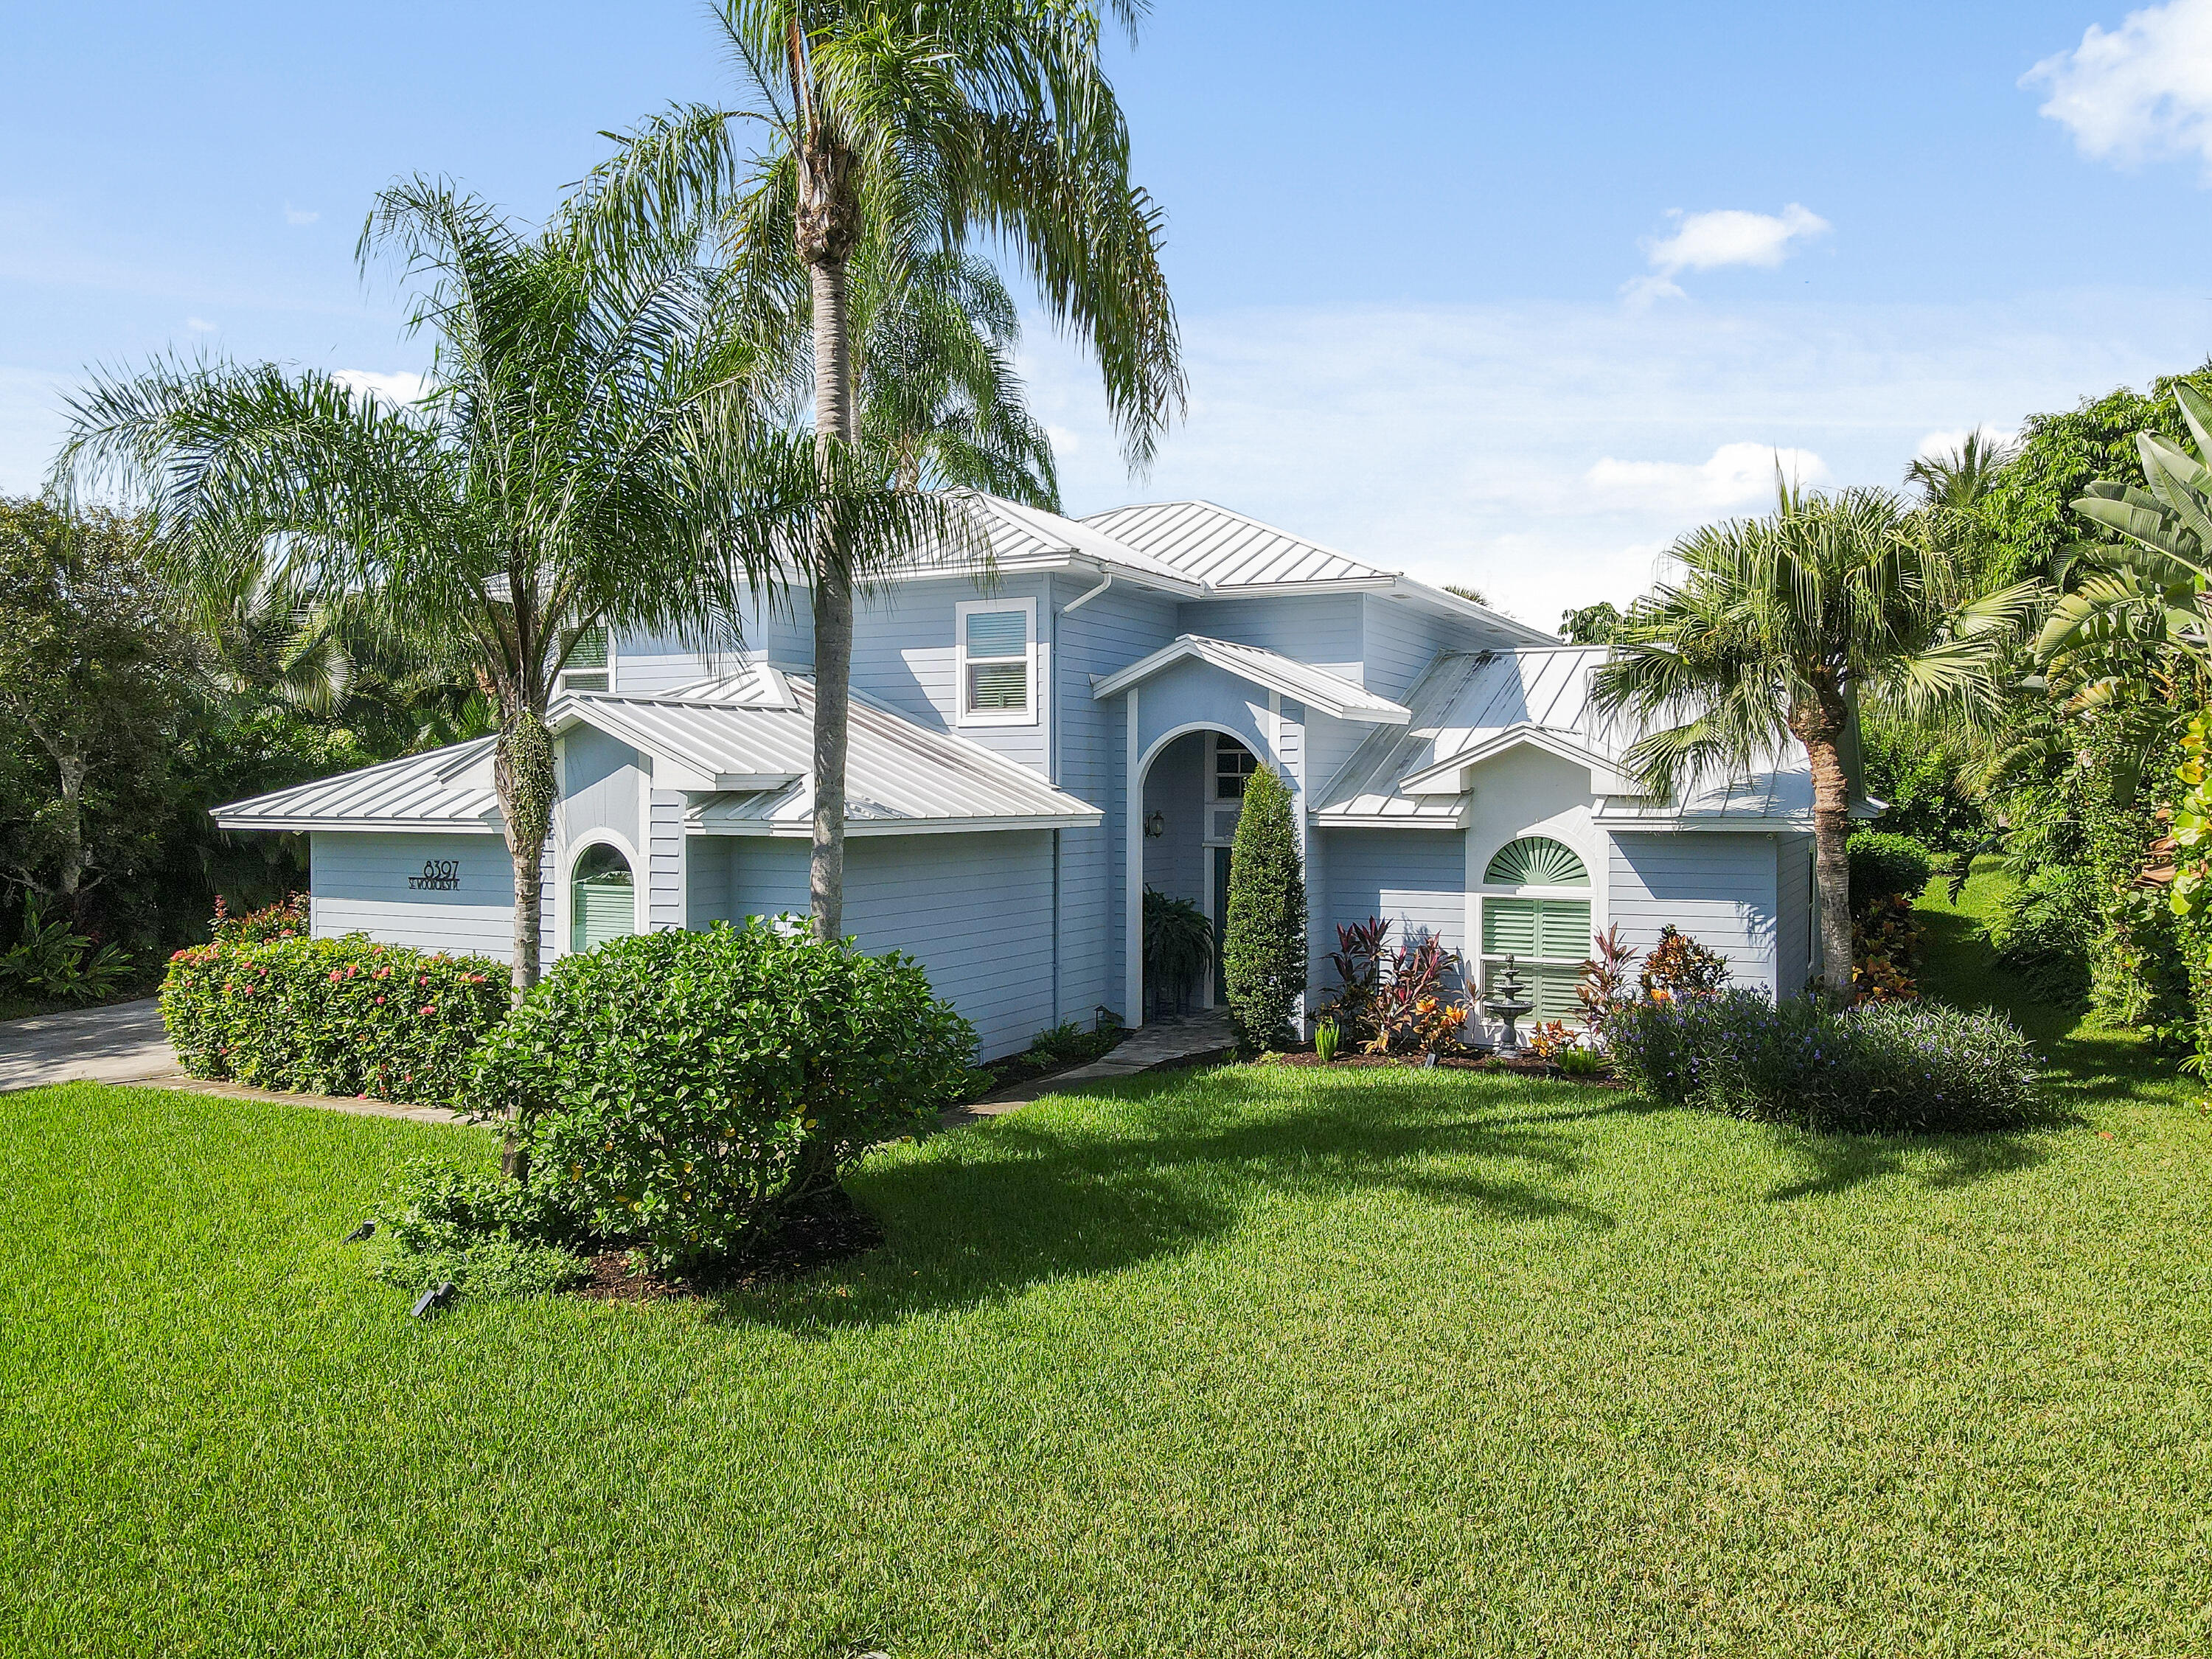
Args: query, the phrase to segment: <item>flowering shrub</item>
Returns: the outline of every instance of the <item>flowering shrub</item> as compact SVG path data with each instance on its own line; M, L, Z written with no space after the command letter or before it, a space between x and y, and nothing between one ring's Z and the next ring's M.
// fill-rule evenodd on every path
M1901 892L1878 898L1862 910L1855 902L1853 922L1853 988L1856 998L1862 1002L1910 1000L1918 994L1914 977L1923 928L1911 899Z
M457 1102L470 1075L470 1054L507 1013L509 1000L506 968L487 958L432 954L380 944L357 934L333 940L280 936L256 943L217 943L179 951L172 957L160 997L165 1026L186 1073L272 1089L441 1103Z
M1658 943L1648 957L1638 982L1648 999L1661 1000L1682 998L1708 998L1720 994L1731 975L1726 959L1680 932L1671 923L1662 927Z
M599 1249L637 1248L658 1268L711 1266L824 1194L872 1145L927 1128L969 1087L975 1031L932 990L920 966L896 951L879 957L815 939L797 918L626 937L559 962L483 1047L474 1090L480 1111L511 1113L512 1131L528 1154L527 1184L548 1207L574 1218Z
M1637 1000L1641 987L1629 975L1635 948L1626 941L1617 923L1593 937L1593 956L1583 963L1575 993L1583 1010L1583 1023L1595 1039L1603 1041L1615 1011Z
M1554 1062L1568 1048L1577 1046L1577 1034L1559 1020L1538 1023L1528 1035L1528 1047L1536 1057L1547 1062Z
M2035 1121L2044 1110L2037 1060L2019 1029L1993 1012L1966 1012L1935 1004L1873 1004L1838 1013L1816 998L1791 999L1776 1006L1757 993L1736 989L1710 999L1654 1000L1622 1011L1612 1028L1610 1053L1617 1073L1650 1099L1826 1132L1972 1131L2015 1127Z
M307 937L310 932L310 896L303 892L295 892L278 902L241 915L230 915L224 897L216 896L210 933L212 942L222 944L253 944L282 938Z
M1403 944L1393 948L1388 942L1390 923L1380 917L1356 924L1338 926L1339 950L1329 957L1340 982L1327 1008L1343 1036L1360 1042L1366 1053L1427 1052L1439 1048L1462 1026L1467 1012L1445 979L1460 967L1458 957L1431 931L1406 927Z

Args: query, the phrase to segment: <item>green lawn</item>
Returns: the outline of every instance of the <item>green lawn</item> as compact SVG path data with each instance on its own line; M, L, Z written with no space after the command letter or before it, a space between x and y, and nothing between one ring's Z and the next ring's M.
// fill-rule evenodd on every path
M0 1648L22 1653L1008 1655L2197 1653L2212 1650L2212 1128L2131 1048L2042 1014L2039 1036L2081 1071L2079 1127L1958 1142L1825 1141L1568 1088L1436 1074L1229 1070L1129 1083L875 1157L856 1186L890 1236L884 1250L808 1284L711 1305L475 1304L420 1327L338 1242L387 1174L428 1147L495 1155L481 1134L200 1097L76 1087L0 1097ZM1970 985L1972 918L1943 915L1940 973Z

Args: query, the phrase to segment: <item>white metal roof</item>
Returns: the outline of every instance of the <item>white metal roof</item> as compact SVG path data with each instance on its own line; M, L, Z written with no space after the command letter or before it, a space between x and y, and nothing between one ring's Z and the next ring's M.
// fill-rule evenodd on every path
M1089 515L1082 522L1206 585L1211 597L1231 598L1334 586L1376 589L1431 609L1482 621L1505 635L1531 643L1549 642L1553 635L1472 601L1377 566L1211 501L1192 500L1126 506Z
M227 830L299 830L322 827L368 830L416 830L501 833L501 821L491 780L494 739L487 737L281 790L213 809L216 823Z
M813 687L807 679L756 669L729 681L706 683L656 697L575 693L556 701L548 716L556 732L586 724L653 757L655 784L690 793L690 821L707 832L806 836L811 830ZM1101 821L1100 811L1024 768L958 734L936 732L856 694L852 704L848 771L848 835L1089 827ZM500 831L501 819L489 782L493 739L487 738L216 809L218 823L231 829Z
M1206 592L1204 581L1170 564L1075 520L978 491L959 492L968 508L970 524L988 550L992 568L1001 574L1062 567L1075 560L1109 570L1144 586L1194 599ZM981 567L972 548L940 546L918 551L894 574L910 578L964 574Z
M1589 705L1590 675L1608 654L1604 646L1569 646L1474 653L1441 653L1407 696L1413 718L1405 727L1376 731L1362 743L1320 794L1319 822L1451 828L1462 822L1469 774L1485 762L1516 748L1533 747L1590 769L1599 822L1632 827L1797 828L1810 821L1810 778L1802 757L1790 755L1747 779L1694 781L1674 800L1644 798L1616 767L1630 735L1616 721L1598 721Z
M1182 635L1164 647L1094 683L1094 696L1101 701L1115 696L1179 661L1201 660L1338 719L1365 723L1403 725L1411 718L1408 709L1328 671L1258 647L1195 635Z

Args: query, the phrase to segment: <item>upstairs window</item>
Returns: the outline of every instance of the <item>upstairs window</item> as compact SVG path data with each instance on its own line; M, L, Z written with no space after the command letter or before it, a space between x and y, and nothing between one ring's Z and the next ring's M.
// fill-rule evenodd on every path
M1036 608L1034 601L961 603L956 610L959 659L959 720L965 724L1028 724L1035 722Z
M595 625L581 630L560 676L560 690L570 692L607 692L611 688L611 658L608 632L605 626Z
M1257 769L1258 761L1255 753L1237 739L1224 734L1217 734L1214 757L1214 798L1218 800L1242 800L1249 780Z

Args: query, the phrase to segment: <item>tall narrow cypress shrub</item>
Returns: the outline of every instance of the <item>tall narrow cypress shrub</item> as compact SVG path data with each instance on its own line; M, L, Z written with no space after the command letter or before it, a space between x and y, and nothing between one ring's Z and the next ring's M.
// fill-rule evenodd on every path
M1242 1042L1248 1047L1275 1047L1291 1039L1289 1017L1306 987L1306 896L1293 820L1291 790L1277 771L1263 765L1249 779L1233 844L1223 950L1224 969L1231 1013Z

